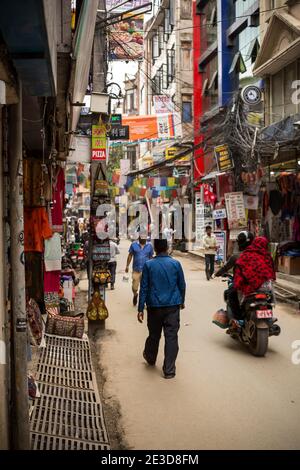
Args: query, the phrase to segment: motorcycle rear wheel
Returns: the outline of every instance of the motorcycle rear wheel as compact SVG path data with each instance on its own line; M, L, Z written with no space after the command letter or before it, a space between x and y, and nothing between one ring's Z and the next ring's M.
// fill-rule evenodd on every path
M250 342L249 347L249 348L251 352L254 356L261 357L265 356L266 353L268 348L269 330L266 328L260 329L262 328L256 328L255 332Z

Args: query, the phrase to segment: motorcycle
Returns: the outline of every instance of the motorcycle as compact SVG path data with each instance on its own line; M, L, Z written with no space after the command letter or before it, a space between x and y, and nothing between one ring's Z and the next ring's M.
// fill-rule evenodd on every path
M269 338L271 336L279 336L281 329L279 325L275 325L278 319L273 316L273 310L275 303L274 294L269 290L261 288L256 292L244 298L240 305L241 311L241 316L242 320L232 320L227 332L233 339L237 339L248 347L250 351L254 356L262 357L267 353ZM231 310L228 304L228 292L233 286L233 276L228 274L223 276L225 278L223 282L228 282L228 288L224 293L224 299L227 305L227 311Z

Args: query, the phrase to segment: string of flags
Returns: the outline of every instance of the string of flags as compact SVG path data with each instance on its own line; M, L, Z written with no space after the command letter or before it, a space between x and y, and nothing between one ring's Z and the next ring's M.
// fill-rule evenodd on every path
M115 172L112 176L112 180L113 186L109 187L112 197L124 195L127 191L131 195L135 195L141 197L145 197L146 195L150 198L155 198L160 197L169 199L170 197L174 198L185 194L189 181L189 177L184 176L178 177L160 177L136 178L129 176L122 176Z

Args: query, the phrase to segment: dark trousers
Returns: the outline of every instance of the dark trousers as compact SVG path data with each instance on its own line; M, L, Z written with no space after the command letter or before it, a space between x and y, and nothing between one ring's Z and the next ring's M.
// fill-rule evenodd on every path
M213 254L205 254L205 263L207 279L208 278L212 276L214 272L215 262L215 255Z
M115 282L116 274L116 269L117 263L115 260L114 262L110 262L109 261L108 266L111 276L111 286L114 286Z
M149 334L145 344L145 350L144 350L147 361L151 364L155 364L157 357L162 330L164 331L165 340L163 372L167 375L175 375L176 370L175 363L179 351L178 340L178 333L180 325L180 311L179 307L167 307L165 308L148 308L147 322Z
M227 294L227 309L228 317L231 319L235 318L236 319L241 319L241 312L238 294L237 290L233 287L232 287L228 289Z

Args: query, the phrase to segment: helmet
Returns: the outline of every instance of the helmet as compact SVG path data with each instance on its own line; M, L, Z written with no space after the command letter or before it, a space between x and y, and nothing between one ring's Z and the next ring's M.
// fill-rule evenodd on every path
M246 231L241 231L238 236L237 239L237 241L239 248L240 251L244 250L253 242L254 238L254 236L252 232Z

